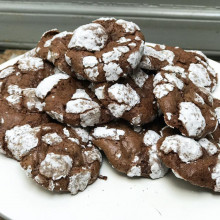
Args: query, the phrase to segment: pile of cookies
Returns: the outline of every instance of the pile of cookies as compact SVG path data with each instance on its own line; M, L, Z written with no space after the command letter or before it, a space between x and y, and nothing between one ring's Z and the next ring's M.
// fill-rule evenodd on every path
M215 90L217 83L217 73L213 70L204 54L199 51L187 51L177 47L173 47L145 42L145 38L136 24L121 19L109 18L101 18L90 23L79 27L72 32L59 32L56 28L43 34L36 48L21 56L16 63L0 71L0 152L18 161L28 176L40 185L51 191L64 191L73 194L82 191L99 177L99 173L102 162L102 152L114 169L131 177L135 176L155 179L163 177L170 167L175 176L196 185L209 188L215 191L220 191L220 100L214 99L211 93Z

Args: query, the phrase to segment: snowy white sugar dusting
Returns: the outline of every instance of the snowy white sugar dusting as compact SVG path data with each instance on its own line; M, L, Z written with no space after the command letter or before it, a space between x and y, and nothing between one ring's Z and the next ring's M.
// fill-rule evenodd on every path
M26 58L22 58L18 60L18 68L22 71L36 71L44 68L44 64L42 59L41 58L33 57L24 57Z
M166 84L162 84L158 85L154 88L153 92L156 97L157 98L159 99L165 97L163 96L167 96L169 93L170 92L174 90L174 86L172 84L168 83Z
M13 66L10 66L0 71L0 79L5 78L13 74L15 70Z
M53 88L55 86L59 83L60 80L64 80L69 78L70 77L66 74L59 73L52 75L48 77L41 81L37 88L36 89L36 93L37 97L42 98L42 99L46 97L47 95Z
M83 25L76 29L73 33L73 35L69 43L68 48L78 48L82 49L84 48L88 50L89 51L99 51L104 48L105 45L108 39L108 36L104 28L99 24L91 23L89 24Z
M77 194L78 191L84 191L87 186L88 185L91 178L91 172L89 171L81 171L83 172L72 175L69 179L69 182L68 189L73 195Z
M135 23L123 20L124 19L120 19L116 21L117 24L122 26L127 33L131 33L132 34L136 31L138 30L139 32L140 28Z
M183 162L188 163L196 160L202 156L203 155L201 147L199 143L198 143L193 139L185 137L178 135L173 135L165 138L165 139L160 147L160 151L161 150L166 154L167 154L173 151L173 152L178 154L179 157Z
M122 129L109 128L106 126L104 127L99 127L95 128L93 133L91 134L96 138L107 138L113 140L120 140L120 137L125 135L125 131L121 130Z
M39 169L40 173L45 176L54 180L57 180L63 177L65 178L69 173L70 170L72 166L72 159L67 155L61 155L52 153L48 153L45 158L41 163Z
M46 134L43 136L42 137L42 141L49 145L55 145L62 142L62 139L57 133L53 132L55 133L50 133Z
M206 125L206 123L205 119L202 114L201 111L194 103L190 102L181 102L179 105L179 118L178 118L182 123L185 128L186 129L189 136L200 136L203 131Z
M31 126L29 125L25 125L21 126L16 126L10 130L7 130L5 134L5 141L7 144L7 146L8 148L16 159L19 160L28 153L31 149L35 148L38 144L38 141L37 134L40 130L40 127L31 128Z
M146 81L149 77L143 70L139 69L139 70L134 72L131 76L134 81L138 87L142 88Z
M120 105L120 104L117 103L121 103L121 105L119 108L114 108L114 105L113 107L111 103L108 107L109 109L115 117L118 117L118 115L122 115L125 110L129 110L137 104L140 103L140 98L136 91L132 89L130 85L128 84L126 85L117 83L108 88L108 93L110 98L114 101L116 101L117 102L112 104L116 104L116 106Z

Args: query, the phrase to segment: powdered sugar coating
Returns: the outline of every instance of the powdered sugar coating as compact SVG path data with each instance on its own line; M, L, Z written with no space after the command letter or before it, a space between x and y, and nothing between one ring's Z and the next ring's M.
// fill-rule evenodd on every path
M89 51L100 51L105 45L108 39L108 36L104 29L100 24L92 23L90 24L88 24L81 26L74 31L73 34L73 35L69 43L68 48L78 48L82 49L84 48Z
M89 141L90 137L88 131L85 130L85 129L78 127L76 128L72 127L72 128L77 134L80 138L81 138L82 142L87 143Z
M132 69L135 69L138 65L139 64L143 54L144 48L144 43L142 40L141 46L140 44L139 50L134 52L130 54L127 60L130 65L131 65Z
M95 81L97 80L97 78L99 75L98 67L96 66L94 67L85 69L84 72L90 80Z
M102 58L104 62L104 63L108 63L114 61L118 61L120 59L121 55L127 53L130 49L126 46L117 46L119 47L115 47L114 46L113 51L110 51L102 54Z
M92 126L98 123L101 116L101 113L99 104L91 100L91 99L87 93L82 89L77 89L75 93L73 94L72 99L73 100L68 101L66 105L66 111L67 113L80 114L80 123L82 127Z
M146 81L149 77L143 70L139 69L139 70L134 72L131 76L134 81L138 87L139 86L141 88L142 88Z
M19 160L28 153L31 149L35 148L38 144L38 139L37 134L40 130L40 127L31 128L31 126L29 125L25 125L21 126L15 126L15 127L11 129L6 131L5 136L5 142L7 143L7 147L11 152L14 157L18 160Z
M15 70L13 66L10 66L0 71L0 79L6 78L7 77L13 74Z
M92 135L96 138L107 138L111 140L120 140L121 136L124 136L125 135L125 131L121 130L122 129L109 128L106 126L104 127L96 127L93 132Z
M135 24L136 23L126 21L122 19L120 19L116 21L117 24L122 26L127 33L130 33L132 34L136 31L141 29Z
M55 145L62 142L63 140L58 134L54 132L55 133L48 133L43 136L42 137L42 141L49 145Z
M182 123L185 128L186 129L189 136L200 136L204 130L205 126L206 126L206 122L201 112L201 111L194 103L190 102L181 102L179 105L179 118L178 118Z
M100 108L96 107L98 108L91 109L91 110L84 113L80 114L80 117L81 123L80 123L82 127L95 126L93 125L98 124L101 116L101 113Z
M149 57L150 56L151 56L160 60L161 61L167 61L171 66L173 63L173 61L175 56L173 52L169 50L164 50L158 51L153 48L152 45L148 45L150 44L146 42L145 45L144 51L144 55Z
M116 103L114 104L120 103L122 104L122 108L117 108L119 109L113 108L112 110L112 106L108 106L108 107L112 114L116 117L118 117L118 115L122 115L123 114L125 110L129 110L137 104L140 103L140 98L136 91L132 89L130 85L129 84L123 85L125 84L119 84L117 83L108 88L108 93L110 98L114 101L116 101ZM110 105L112 105L111 103Z
M175 73L165 73L165 78L166 76L167 81L175 86L179 89L182 90L184 86L184 85L183 81L178 78Z
M70 77L66 74L61 73L57 73L57 74L52 75L48 77L41 81L39 85L38 85L36 89L36 93L37 97L42 98L42 99L46 97L47 95L53 88L55 86L59 83L60 80L64 80L69 78Z
M160 150L167 154L173 151L173 152L178 154L179 157L183 162L188 163L189 163L196 160L202 156L203 155L201 147L199 143L192 139L178 135L173 135L165 138L165 139L160 147Z
M83 58L83 63L84 67L87 67L85 68L89 67L93 67L97 65L98 63L98 61L96 57L94 56L86 56L84 57Z
M47 111L46 113L52 118L62 123L63 121L63 114L55 112L56 111L49 111L51 112Z
M211 80L207 71L205 67L201 64L197 64L191 63L189 67L189 79L196 85L200 87L204 87L210 90L209 86L211 85Z
M205 103L203 98L197 93L195 93L195 98L194 99L195 101L200 103L204 105Z
M95 89L95 94L99 100L106 98L105 97L104 93L105 89L105 85L101 86Z
M22 71L36 71L44 68L44 64L42 59L41 58L33 57L25 57L18 60L18 68Z
M43 111L43 109L45 105L45 103L40 101L36 96L36 88L25 88L27 89L23 89L23 93L22 93L27 99L27 107L30 111L31 110L34 108L38 109L39 111Z
M84 89L76 89L76 91L73 95L71 99L78 99L83 98L81 99L91 100L90 96L88 95Z
M53 41L58 38L63 38L70 34L72 34L72 32L70 32L64 31L60 33L55 35L50 39L45 42L44 47L50 47L52 42Z
M99 108L99 106L96 102L88 100L80 99L75 99L77 100L72 100L67 103L66 106L66 112L69 113L73 113L77 114L79 113L83 113L88 110L90 110L94 108Z
M119 64L111 62L107 64L104 64L103 70L105 71L105 76L107 81L114 81L118 80L120 76L123 71L119 65Z
M67 155L61 155L52 153L48 153L45 158L41 163L39 169L40 173L45 176L54 180L57 180L68 175L70 170L72 166L72 159Z
M172 113L167 112L166 115L168 120L171 120L172 116Z
M149 174L152 179L155 179L163 177L166 173L168 169L167 169L158 156L157 146L156 145L161 136L159 134L152 130L148 130L145 134L143 140L144 144L148 147L150 147L149 152L149 162L151 169L151 173Z
M177 66L168 65L164 67L163 66L162 70L178 74L180 74L182 78L186 78L186 74L187 74L184 69L184 68Z
M168 83L166 84L162 84L158 85L154 88L153 92L156 97L157 98L159 99L163 97L168 95L169 93L170 92L174 90L174 86L172 84Z
M218 119L218 123L220 124L220 107L216 107L218 108L215 108L215 112Z
M143 140L144 144L147 146L155 145L160 138L160 135L154 131L152 130L148 130L145 134Z
M215 154L216 153L218 149L217 149L216 145L211 142L206 138L203 138L198 141L198 142L207 152L210 156Z
M21 97L22 99L21 93L22 95L22 89L18 87L20 86L15 85L9 85L7 90L9 94L9 96L7 96L6 100L10 103L8 104L15 105L21 102Z
M98 161L101 163L102 162L102 158L101 154L98 149L97 149L93 147L90 151L84 151L84 153L86 160L88 163L92 163L97 160Z
M91 178L91 172L87 170L85 171L84 171L80 173L78 173L74 175L69 178L69 182L68 189L71 193L71 194L75 195L78 191L84 191L87 186L88 185Z
M127 176L132 177L137 176L141 176L141 167L139 166L132 166L127 173Z

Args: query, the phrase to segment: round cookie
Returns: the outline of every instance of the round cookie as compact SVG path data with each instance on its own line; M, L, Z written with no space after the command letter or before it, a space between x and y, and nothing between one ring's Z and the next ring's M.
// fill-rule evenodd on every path
M44 109L50 116L60 122L68 124L74 126L78 126L80 125L84 127L91 126L98 124L105 123L111 120L111 116L108 110L104 108L95 96L92 91L87 88L88 86L85 81L83 84L78 80L73 78L66 74L62 73L58 73L44 79L42 82L40 82L36 90L36 94L38 98L42 100L45 104Z
M140 31L140 29L136 24L121 19L117 20L113 18L100 18L92 23L81 26L72 32L62 32L58 34L55 30L50 31L43 35L36 49L38 55L43 58L52 61L56 67L69 74L70 72L80 80L85 79L94 82L117 81L120 77L124 77L137 67L143 54L144 46L144 37ZM68 63L70 67L67 66Z
M118 171L125 174L130 177L139 176L146 177L154 179L163 177L167 173L167 168L163 164L159 158L156 146L156 144L160 136L158 132L158 128L153 130L149 129L145 130L137 131L134 130L126 124L122 122L116 122L101 126L97 126L91 133L92 139L93 144L103 151L112 167Z
M41 112L45 104L37 98L35 93L37 85L45 78L51 75L55 72L54 66L49 63L42 60L41 58L35 57L35 55L32 50L32 52L28 52L17 61L14 65L6 67L6 68L0 71L0 97L4 100L11 106L16 109L20 111Z
M28 133L29 137L28 141L31 143L36 143L36 146L29 151L28 154L23 157L20 163L22 168L25 170L26 174L40 185L51 191L64 192L69 192L76 195L78 191L84 191L86 187L97 179L102 161L102 157L100 153L89 141L89 134L83 128L74 128L66 127L62 125L53 123L48 123L35 128L35 134ZM19 138L13 140L11 136L12 141L19 144ZM23 131L23 126L19 129Z
M67 50L67 46L71 38L73 33L71 32L63 31L65 32L60 32L56 29L55 29L47 31L43 34L36 48L36 52L38 56L45 60L47 60L54 64L58 69L68 74L72 74L73 71L72 71L70 66L69 66L65 60L65 55Z
M30 146L27 144L30 144L29 139L30 135L27 134L26 131L30 132L34 134L36 130L34 127L37 127L44 123L47 123L51 121L50 117L46 115L48 114L42 113L34 113L22 111L19 111L10 106L4 101L0 99L0 153L6 154L9 157L19 160L27 153L30 148L31 148L32 144L32 142ZM14 141L18 141L18 143L16 146L13 142L13 139L10 143L8 136L14 129L16 136L13 137ZM22 126L26 129L24 130L20 130L19 127L23 127ZM23 137L20 136L23 135Z
M128 121L133 125L138 126L148 123L152 121L156 118L158 111L156 101L153 92L153 81L154 75L145 73L142 69L138 69L131 75L124 79L119 80L115 83L110 83L110 82L95 84L94 89L96 96L101 102L111 113L115 118L122 118Z
M193 83L197 86L205 88L212 92L215 90L217 83L217 74L214 70L209 64L207 57L200 51L184 50L178 47L173 47L157 44L149 43L145 43L144 52L142 59L140 64L141 68L146 69L161 71L167 71L182 75L184 77L189 79Z
M170 128L164 132L167 133L158 141L157 146L159 151L159 155L161 159L167 167L171 168L175 176L189 182L194 185L211 189L217 192L220 192L220 160L219 145L210 135L197 141L193 139L179 135L179 134Z
M215 131L217 124L217 118L213 106L213 98L211 94L204 88L195 86L192 82L178 74L171 72L166 72L162 71L158 72L154 78L154 93L160 108L163 113L166 124L171 127L179 129L182 134L189 137L200 138L205 136L209 133L211 133Z

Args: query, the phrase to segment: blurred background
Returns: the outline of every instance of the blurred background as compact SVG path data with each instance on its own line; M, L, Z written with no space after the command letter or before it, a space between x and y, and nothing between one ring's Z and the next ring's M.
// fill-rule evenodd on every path
M66 30L71 31L80 25L88 23L93 20L100 17L107 16L121 18L132 21L138 24L145 35L146 41L174 46L178 46L187 49L197 49L202 51L211 58L220 61L220 0L195 0L193 1L185 0L107 0L74 1L68 0L50 0L2 1L0 0L0 63L6 60L11 56L22 53L24 51L14 51L14 49L20 49L25 50L33 48L39 40L42 34L47 30L57 28L61 31Z

